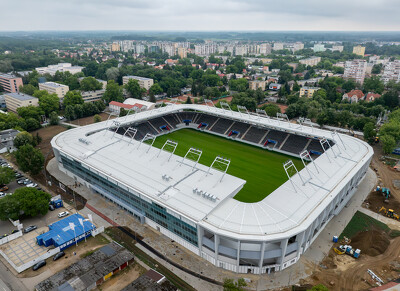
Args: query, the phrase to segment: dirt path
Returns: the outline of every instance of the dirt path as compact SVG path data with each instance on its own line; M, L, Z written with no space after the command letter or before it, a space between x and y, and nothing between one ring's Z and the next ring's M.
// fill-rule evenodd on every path
M373 257L365 255L356 260L346 255L343 255L339 257L334 252L330 253L330 256L335 256L333 260L336 262L336 269L325 269L320 267L311 278L312 279L310 283L315 284L321 283L327 286L331 290L363 290L373 287L374 283L367 271L369 269L382 278L385 282L391 280L398 278L399 274L398 270L395 266L400 265L399 254L400 256L400 237L392 240L388 248L383 254Z

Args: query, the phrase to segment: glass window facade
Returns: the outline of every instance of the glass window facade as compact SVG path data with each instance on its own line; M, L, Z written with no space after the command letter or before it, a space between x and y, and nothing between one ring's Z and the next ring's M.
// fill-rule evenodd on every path
M139 197L139 194L136 195L124 189L108 179L97 174L81 164L81 163L75 160L71 160L61 155L61 160L64 168L91 184L101 188L115 196L120 200L132 207L139 210L138 212L144 213L146 217L153 221L197 247L198 245L197 228L183 221L178 213L171 214L171 210L168 210L164 207L154 202L150 202L149 199L144 200Z

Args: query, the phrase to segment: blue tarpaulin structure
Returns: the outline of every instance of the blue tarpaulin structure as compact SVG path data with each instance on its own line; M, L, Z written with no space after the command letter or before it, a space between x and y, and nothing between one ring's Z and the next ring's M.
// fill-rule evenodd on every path
M42 245L46 247L53 245L56 247L60 247L61 250L67 248L75 243L75 241L79 241L90 235L92 230L96 229L95 225L94 225L89 221L85 219L82 215L78 214L73 214L62 219L54 223L49 225L49 231L40 235L36 237L37 244ZM70 223L73 223L75 231L72 229ZM83 222L83 227L79 220L80 218Z

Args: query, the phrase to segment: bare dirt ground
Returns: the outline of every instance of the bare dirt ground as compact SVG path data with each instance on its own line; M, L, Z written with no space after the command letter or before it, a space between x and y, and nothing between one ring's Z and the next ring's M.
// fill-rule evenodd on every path
M146 272L146 271L142 266L137 263L134 263L123 270L114 275L108 280L106 282L99 286L95 290L109 291L120 290L124 288L133 281L140 277L140 276Z
M31 132L32 136L36 136L37 132L42 139L41 143L36 147L41 150L41 151L45 157L50 152L52 152L52 148L50 143L52 138L56 135L63 131L68 130L64 127L59 125L54 125L56 126L51 126L45 127L35 131Z
M375 145L374 148L375 153L371 163L371 167L376 170L378 177L378 184L382 187L389 187L391 191L391 196L389 199L389 203L385 203L382 194L374 191L367 197L366 203L364 203L364 207L370 209L371 211L378 212L382 205L387 209L393 209L395 213L400 214L400 189L393 186L393 180L397 180L400 179L400 173L396 171L392 167L385 164L379 159L383 154L380 145Z
M314 268L313 275L302 281L301 284L323 284L331 290L365 290L378 285L371 278L367 272L368 268L381 278L386 283L400 277L400 237L391 239L389 235L381 230L376 229L368 232L361 232L352 237L351 245L362 250L361 255L359 259L355 259L347 255L337 255L332 248L327 256L319 266L310 266L310 268ZM381 193L372 191L363 206L372 210L370 211L378 212L381 206L393 209L396 213L400 213L400 189L394 189L392 181L399 178L400 174L387 165L382 162L379 158L383 155L380 145L374 145L375 152L370 167L376 171L381 185L391 189L391 197L388 203L384 203L384 198ZM400 223L393 220L394 225Z
M69 122L70 123L77 125L82 126L94 123L94 118L93 116L90 116L86 117L74 120ZM109 114L104 112L103 112L99 114L103 122L109 118ZM116 118L112 116L110 119Z

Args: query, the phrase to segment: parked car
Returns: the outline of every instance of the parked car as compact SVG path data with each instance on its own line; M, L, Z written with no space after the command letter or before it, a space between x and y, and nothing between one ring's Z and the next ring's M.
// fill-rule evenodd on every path
M0 188L0 192L7 191L9 189L8 186L3 186Z
M17 183L20 185L24 184L24 182L26 178L24 176L20 177L18 180L17 178Z
M38 228L37 227L36 225L30 225L32 226L28 226L28 227L24 229L24 233L28 233Z
M27 185L32 183L33 182L29 179L25 179L23 183L23 184Z
M49 205L49 209L50 211L54 211L55 209L53 205Z
M62 251L60 251L60 252L56 254L53 258L53 261L55 261L64 256L66 254Z
M2 198L6 196L6 193L0 192L0 198Z
M10 233L13 234L19 232L19 230L17 229L14 230Z
M8 234L3 234L5 235L0 236L0 239L2 239L8 236Z
M40 261L33 266L32 269L35 271L42 267L46 265L46 261L44 260L42 260Z
M65 212L60 212L58 215L59 218L61 218L69 215L69 212L67 211L63 211Z
M32 188L37 186L37 184L35 183L29 183L31 184L27 184L26 187L28 187Z

